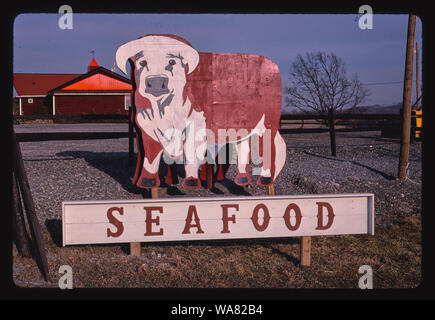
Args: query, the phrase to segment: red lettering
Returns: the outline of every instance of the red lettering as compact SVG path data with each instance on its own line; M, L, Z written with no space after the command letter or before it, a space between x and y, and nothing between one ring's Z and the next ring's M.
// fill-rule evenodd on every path
M254 208L253 213L251 219L256 230L260 231L261 232L265 230L268 226L270 218L269 212L267 207L263 204L259 204ZM263 220L263 224L261 226L258 222L259 216L258 218L258 213L260 209L262 209L264 214Z
M109 221L109 223L113 224L117 229L116 232L112 232L108 227L107 230L107 237L118 237L122 234L124 229L123 224L122 222L117 219L113 216L113 211L118 211L120 215L123 215L123 207L112 207L108 209L107 213L107 217Z
M146 212L146 232L144 235L146 236L163 235L163 231L162 227L158 232L152 231L152 224L156 224L158 227L160 223L160 221L159 217L153 218L152 217L152 211L158 211L163 214L163 207L144 207L144 208Z
M192 206L189 206L188 212L186 220L186 223L183 231L182 234L190 234L190 228L195 227L197 228L197 233L204 233L204 232L201 228L200 224L200 220L197 213L196 206L194 205L190 205ZM192 217L195 221L195 224L192 224Z
M333 222L335 216L333 210L332 206L329 203L325 202L315 202L318 206L318 224L316 230L326 230L330 228ZM327 208L328 214L328 221L326 225L323 224L323 207Z
M288 205L285 211L284 218L285 223L287 227L290 231L294 231L298 229L301 223L302 216L300 208L297 205L293 203L289 204L291 205ZM290 213L292 209L295 213L295 217L296 221L294 225L291 224L290 220L291 216Z
M239 205L237 204L228 204L226 205L221 205L221 206L223 210L222 221L223 219L223 231L222 229L221 233L230 233L228 225L229 220L230 221L234 223L235 223L236 219L235 220L235 215L233 215L230 217L228 217L228 210L229 208L233 208L237 210L238 212L239 208Z

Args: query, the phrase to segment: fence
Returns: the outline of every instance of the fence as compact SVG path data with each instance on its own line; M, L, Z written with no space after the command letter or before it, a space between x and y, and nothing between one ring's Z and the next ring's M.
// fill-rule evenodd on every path
M364 131L381 130L382 134L400 130L400 114L373 114L349 113L347 114L335 114L335 131ZM284 114L281 116L279 129L281 133L287 134L296 133L307 133L326 132L330 130L327 124L329 115L299 114ZM16 124L29 122L52 123L86 123L113 122L128 123L129 115L83 115L71 116L33 115L31 116L16 116L14 119ZM69 132L56 133L49 132L36 134L30 133L17 133L18 140L22 142L31 141L66 140L76 140L121 138L125 137L134 136L131 132Z
M14 124L24 124L28 122L35 123L35 122L44 123L90 123L94 122L98 123L103 122L111 122L109 123L118 122L128 122L128 115L118 114L99 114L67 115L46 115L43 114L39 115L30 115L14 116Z
M368 131L379 130L383 131L387 128L393 127L396 128L400 127L400 114L374 114L352 113L344 113L342 114L333 114L335 121L334 125L336 131ZM283 133L307 133L326 132L330 130L329 125L330 114L321 115L317 114L282 114L280 121L280 131Z

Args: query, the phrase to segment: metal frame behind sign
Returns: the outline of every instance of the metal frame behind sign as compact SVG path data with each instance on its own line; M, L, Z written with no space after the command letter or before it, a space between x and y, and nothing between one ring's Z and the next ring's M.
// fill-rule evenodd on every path
M374 234L374 195L370 193L357 193L355 194L340 194L244 197L172 198L142 199L132 200L72 201L62 202L62 229L63 245L102 243L154 242L167 241L233 239L287 237L353 234Z

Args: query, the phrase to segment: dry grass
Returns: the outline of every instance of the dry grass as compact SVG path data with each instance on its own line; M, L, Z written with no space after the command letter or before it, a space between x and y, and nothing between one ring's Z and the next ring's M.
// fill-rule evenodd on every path
M298 238L250 240L179 242L155 244L142 244L142 257L128 256L128 244L120 245L98 245L59 247L53 239L53 233L49 233L43 228L51 278L51 283L44 283L32 259L21 258L14 250L14 281L18 286L29 287L57 287L57 282L60 276L58 270L61 265L67 264L73 267L74 287L122 288L127 287L156 288L358 288L358 270L361 265L370 265L373 270L373 288L410 288L417 287L421 280L421 216L402 217L399 224L385 228L377 228L375 236L359 235L312 237L311 267L303 269L299 266L299 257L300 243Z

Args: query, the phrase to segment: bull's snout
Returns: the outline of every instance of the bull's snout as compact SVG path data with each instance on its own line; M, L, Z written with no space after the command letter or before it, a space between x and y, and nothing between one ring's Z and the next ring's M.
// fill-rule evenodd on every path
M169 93L168 84L168 78L164 76L147 76L145 80L146 85L145 92L151 94L156 97L160 96L160 95Z

